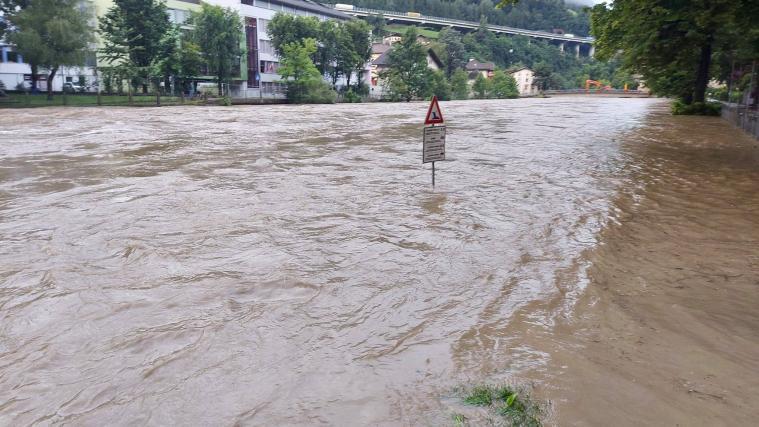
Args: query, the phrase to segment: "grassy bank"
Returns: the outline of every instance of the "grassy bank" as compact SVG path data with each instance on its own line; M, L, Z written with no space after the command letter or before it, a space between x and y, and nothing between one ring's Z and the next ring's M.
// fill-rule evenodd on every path
M155 95L133 95L131 102L127 95L101 95L99 104L97 94L67 94L69 95L56 94L52 100L48 100L46 94L41 94L29 95L21 93L9 93L6 97L0 98L0 108L25 108L59 106L96 106L100 105L113 106L157 106L157 101ZM181 97L161 96L160 101L161 105L177 105L182 104ZM198 104L206 102L198 99L191 100L184 100L184 104Z

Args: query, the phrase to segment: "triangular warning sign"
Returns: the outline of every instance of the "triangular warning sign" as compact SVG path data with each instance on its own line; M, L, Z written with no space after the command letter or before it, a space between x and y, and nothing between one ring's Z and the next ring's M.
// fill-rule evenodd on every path
M444 119L436 96L433 96L425 121L425 125L436 124L444 123Z

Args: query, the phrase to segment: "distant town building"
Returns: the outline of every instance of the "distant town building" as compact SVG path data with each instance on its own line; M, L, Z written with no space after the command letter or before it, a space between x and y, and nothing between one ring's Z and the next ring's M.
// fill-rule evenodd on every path
M394 33L387 36L383 37L382 43L388 45L392 45L401 41L402 39L402 35L398 33Z
M511 71L510 75L515 79L520 96L528 96L533 95L538 93L538 89L534 83L534 73L531 69L524 67Z
M466 64L465 69L468 72L470 81L474 81L477 77L478 73L479 74L486 78L492 78L494 74L496 67L494 63L490 62L481 62L474 59L470 59L470 61Z

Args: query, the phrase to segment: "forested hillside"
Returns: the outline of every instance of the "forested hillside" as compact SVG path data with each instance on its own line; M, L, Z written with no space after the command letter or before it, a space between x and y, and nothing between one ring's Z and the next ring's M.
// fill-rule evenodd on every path
M327 3L336 3L351 4L361 7L404 12L417 12L427 15L475 21L480 21L482 16L491 24L510 26L528 29L550 31L554 29L562 29L568 33L585 36L589 34L589 17L582 6L568 5L562 0L521 0L516 6L508 6L502 9L496 9L494 1L490 0L331 0Z

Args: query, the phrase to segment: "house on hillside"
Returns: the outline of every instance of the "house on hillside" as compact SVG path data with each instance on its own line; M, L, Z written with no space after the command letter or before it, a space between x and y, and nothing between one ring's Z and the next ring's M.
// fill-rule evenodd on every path
M535 84L534 72L530 69L526 67L523 67L510 71L510 75L515 79L520 96L529 96L537 94L539 91Z
M381 78L381 74L389 69L390 65L390 52L392 52L392 46L384 44L374 44L372 47L372 56L370 86L370 93L372 97L381 98L387 93L385 85ZM427 49L427 62L428 68L434 71L442 70L444 65L437 55L432 49Z
M472 84L476 79L479 74L486 78L493 78L496 67L494 63L490 62L481 62L474 59L470 59L470 61L466 64L465 69L467 71L470 84Z
M390 46L401 41L403 36L399 33L392 33L382 38L382 44L390 45Z

